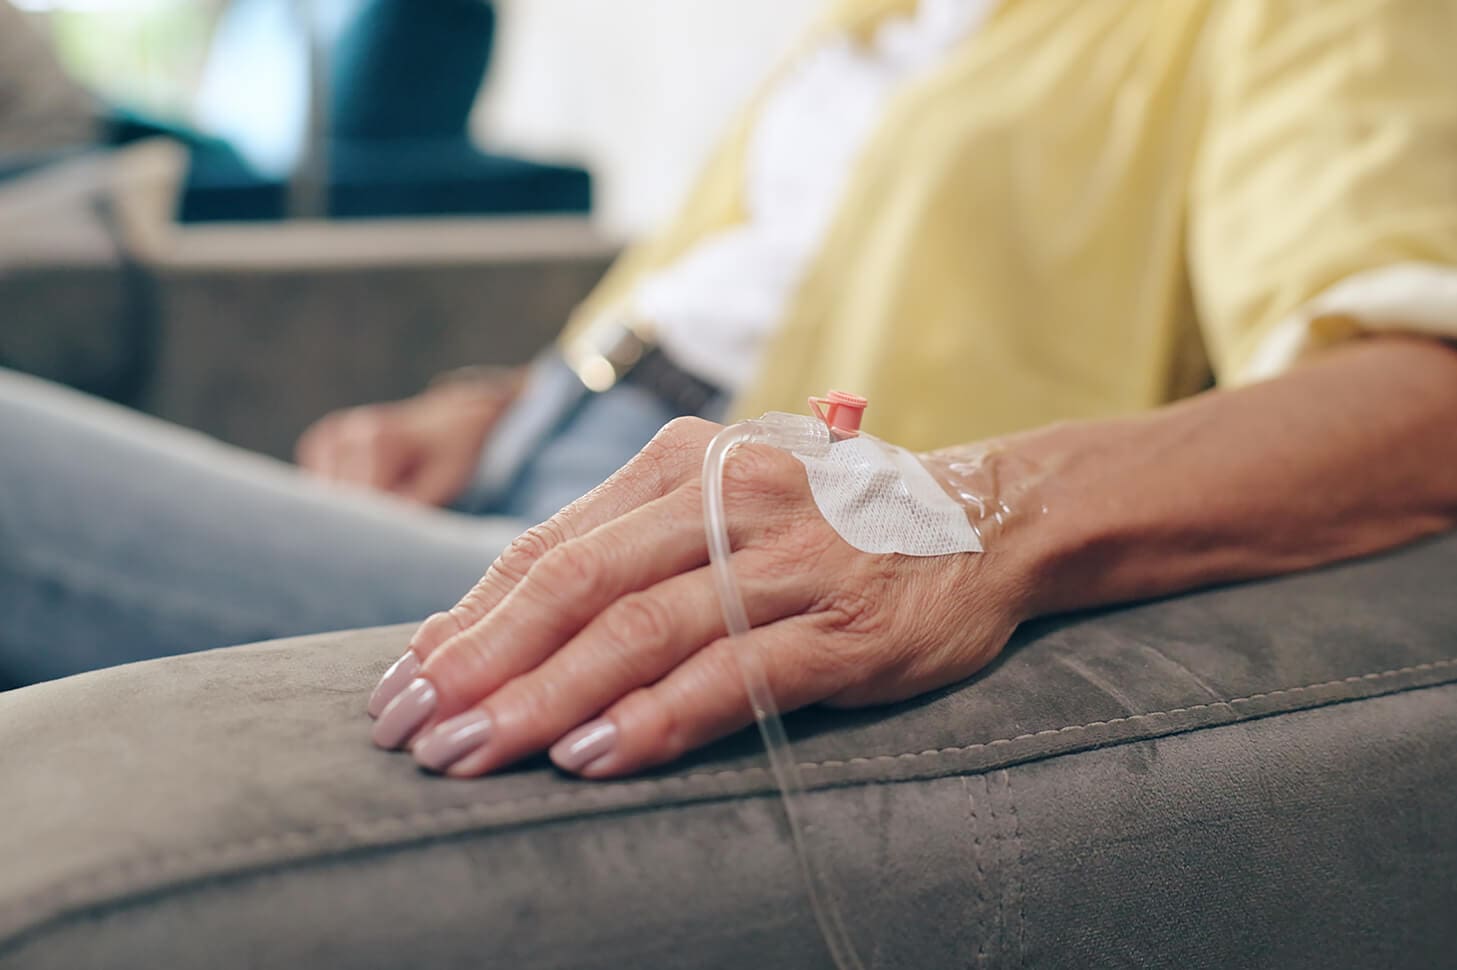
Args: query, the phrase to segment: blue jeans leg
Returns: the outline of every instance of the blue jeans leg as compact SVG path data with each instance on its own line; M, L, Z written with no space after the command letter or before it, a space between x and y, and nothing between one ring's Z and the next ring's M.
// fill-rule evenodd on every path
M0 371L0 682L27 683L103 666L218 646L344 628L412 621L453 604L523 526L523 522L426 509L365 491L322 485L285 465L35 379Z

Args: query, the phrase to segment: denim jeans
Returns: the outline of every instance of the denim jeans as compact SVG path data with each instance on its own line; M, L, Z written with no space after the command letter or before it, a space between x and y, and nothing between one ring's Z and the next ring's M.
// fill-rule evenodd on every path
M38 380L0 370L0 684L23 684L131 661L239 643L331 630L411 621L454 604L517 533L599 483L637 451L674 414L647 392L629 386L592 396L563 378L566 368L553 359L538 366L532 389L505 419L483 461L480 477L458 510L427 509L376 493L317 482L290 466Z

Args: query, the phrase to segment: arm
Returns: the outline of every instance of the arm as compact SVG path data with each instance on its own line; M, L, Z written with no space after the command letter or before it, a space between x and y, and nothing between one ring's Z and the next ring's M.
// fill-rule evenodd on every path
M1042 496L1050 511L1026 538L1037 579L1033 612L1046 613L1164 595L1218 583L1279 574L1372 553L1451 528L1457 521L1457 349L1435 341L1384 337L1342 347L1273 381L1202 395L1132 419L1061 425L1025 435L1012 447L1051 472Z
M902 699L966 677L996 657L1019 622L1040 614L1166 594L1207 584L1285 572L1382 549L1451 527L1457 518L1457 353L1437 342L1382 337L1335 351L1270 383L1216 392L1139 417L1062 425L1008 439L996 453L1005 468L1035 467L1020 504L1047 511L1015 520L985 553L926 558L861 553L843 542L817 513L799 462L779 452L745 447L730 464L727 490L736 570L756 629L743 642L727 640L707 570L698 479L704 448L717 426L694 420L675 422L614 478L517 542L454 610L426 621L376 699L375 742L389 748L411 742L421 764L462 777L490 772L549 747L560 767L592 777L618 776L658 764L750 723L751 715L732 650L759 649L780 706L872 704Z

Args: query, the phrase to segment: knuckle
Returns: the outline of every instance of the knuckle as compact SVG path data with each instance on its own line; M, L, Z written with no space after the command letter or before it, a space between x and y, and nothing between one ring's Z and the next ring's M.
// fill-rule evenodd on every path
M471 627L480 616L482 612L479 608L479 585L474 588L459 602L445 611L446 620L441 624L450 636L464 633Z
M420 674L427 677L448 702L463 704L474 699L470 695L474 689L489 679L492 658L482 639L467 632L449 639L426 658Z
M490 606L500 601L524 578L524 572L504 563L502 558L498 558L490 566L481 580L467 597L468 600L473 598L473 604L466 609L478 609L478 616L484 616Z
M562 533L553 519L530 528L515 538L497 560L494 566L504 572L511 581L519 581L553 549L561 543Z
M726 488L737 494L755 494L780 499L797 493L805 480L801 465L793 458L772 448L751 446L739 449L731 456L724 469Z
M484 616L499 599L501 594L498 571L489 568L482 576L448 613L459 624L462 631L473 625Z
M652 688L639 688L626 696L621 703L625 716L623 720L632 724L636 745L645 759L654 762L663 762L675 760L688 750L688 740L682 721L672 706L656 695Z
M828 594L821 606L821 615L828 628L835 633L877 638L889 633L889 612L883 608L883 597L863 587L847 585Z
M541 557L531 572L531 578L537 582L543 590L556 594L568 594L581 597L591 598L598 592L605 576L601 554L590 544L573 541L555 546Z
M737 650L753 648L727 640L713 645L703 653L693 679L682 684L683 697L705 696L710 692L727 697L741 716L753 720L753 708L745 686L745 676ZM764 673L773 681L770 685L776 697L783 696L783 673L766 664Z
M681 416L673 419L663 426L654 440L662 440L666 442L690 442L694 444L703 444L716 432L719 426L704 419L694 416Z
M616 650L626 665L636 673L653 676L659 672L664 656L672 647L671 637L674 626L670 610L665 603L647 594L635 593L622 598L601 616L604 632L612 649Z
M493 718L502 730L511 731L522 742L529 744L545 744L555 739L556 730L555 725L560 718L558 712L561 708L559 692L554 679L537 676L525 676L510 682L489 703Z
M385 439L389 433L390 427L377 412L362 412L359 417L357 425L361 438L367 441L376 443Z
M667 423L640 452L639 458L657 474L660 487L676 482L698 468L706 445L717 429L717 425L697 417L678 417Z
M377 450L394 450L404 447L407 442L406 436L401 428L394 422L381 417L376 417L369 423L366 441Z
M349 409L342 413L340 422L342 430L352 436L365 436L372 433L378 423L378 411L372 406L366 405Z

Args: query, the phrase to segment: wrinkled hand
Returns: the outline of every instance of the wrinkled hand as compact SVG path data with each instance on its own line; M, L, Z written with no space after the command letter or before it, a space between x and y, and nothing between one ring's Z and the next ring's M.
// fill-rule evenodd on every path
M900 700L968 676L995 657L1026 612L1025 570L1005 551L926 558L862 553L849 545L820 517L802 466L792 456L759 445L740 448L728 462L725 495L734 551L732 561L755 630L744 640L729 641L707 564L700 478L705 447L720 426L696 419L674 421L608 482L515 542L457 607L427 619L371 700L375 742L386 749L409 744L421 765L464 778L490 772L547 749L560 768L594 778L624 775L664 762L753 722L734 650L760 650L771 690L784 711L815 703L850 707Z
M324 479L368 487L432 506L445 506L458 497L470 481L489 433L514 396L515 378L503 376L496 379L449 381L406 400L344 409L325 416L302 434L295 451L298 464L305 470Z

